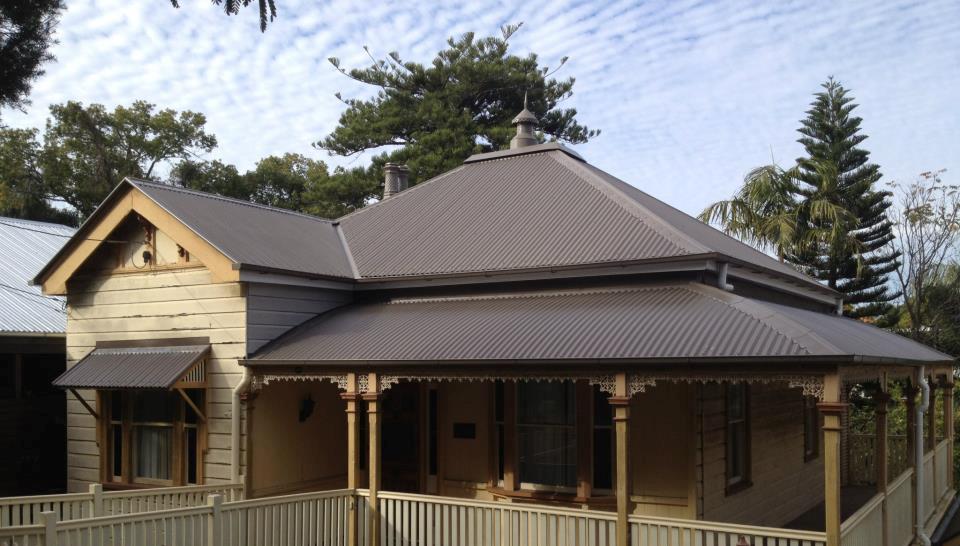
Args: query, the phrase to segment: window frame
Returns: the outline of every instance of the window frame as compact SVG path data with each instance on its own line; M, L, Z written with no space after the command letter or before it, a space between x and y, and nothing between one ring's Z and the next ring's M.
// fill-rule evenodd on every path
M565 393L570 395L573 407L572 418L569 423L521 423L520 418L521 394L519 386L528 384L528 382L518 384L515 423L516 436L513 440L516 446L515 450L517 458L517 482L519 490L536 491L545 491L576 494L578 483L579 455L577 447L580 432L577 422L577 415L580 405L576 390L576 383L571 381L569 386L564 382L560 383L564 386ZM540 429L563 430L572 432L574 477L571 485L544 484L535 482L524 481L520 459L522 455L520 437L524 428L529 429Z
M751 457L751 439L752 435L750 386L744 382L724 383L724 412L725 434L725 494L729 496L746 489L752 486L751 475L752 462ZM739 475L731 477L731 464L732 450L737 448L733 444L733 432L738 427L742 427L742 437L740 447L743 451L741 457L743 468ZM742 416L731 418L731 396L736 395L741 397Z
M100 470L101 480L107 487L126 488L168 486L201 485L205 482L203 469L206 447L206 423L200 418L189 419L189 413L194 411L175 390L167 391L168 395L176 398L175 414L171 422L135 421L133 417L135 390L104 390L98 391L100 435L102 439L100 446ZM171 429L170 452L170 479L159 479L138 476L136 460L137 440L137 429L143 427L162 427ZM116 475L115 432L118 426L122 444L119 451L121 475ZM206 388L185 389L186 393L200 391L201 400L199 406L205 413L209 394ZM192 430L195 435L195 459L193 469L189 468L189 435ZM119 404L122 414L118 419L114 414L113 396L119 396ZM190 481L191 469L195 478L194 483Z

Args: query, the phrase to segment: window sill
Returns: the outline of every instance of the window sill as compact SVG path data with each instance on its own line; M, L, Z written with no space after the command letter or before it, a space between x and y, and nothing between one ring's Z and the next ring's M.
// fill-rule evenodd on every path
M115 482L106 482L102 484L103 490L130 490L153 489L161 487L174 487L169 484L158 485L137 483Z
M542 501L573 504L611 504L616 502L615 496L594 496L586 497L578 496L574 493L559 492L542 490L509 490L498 487L488 487L487 491L496 497L522 501L526 500L531 501Z
M747 480L743 480L734 484L727 485L725 491L725 496L731 496L752 487L752 481Z

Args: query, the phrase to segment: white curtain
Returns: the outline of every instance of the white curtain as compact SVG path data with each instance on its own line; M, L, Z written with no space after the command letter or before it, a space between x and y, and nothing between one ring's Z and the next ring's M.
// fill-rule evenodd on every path
M172 427L138 426L135 428L136 444L136 458L135 465L137 477L161 480L172 480L171 471L172 439Z

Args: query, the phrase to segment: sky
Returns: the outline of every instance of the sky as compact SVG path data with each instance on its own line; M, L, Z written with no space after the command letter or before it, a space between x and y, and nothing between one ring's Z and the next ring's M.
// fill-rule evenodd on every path
M910 180L923 171L946 168L945 181L960 181L960 3L956 0L904 1L818 1L736 2L732 1L582 2L563 0L497 0L449 2L277 0L279 16L261 35L256 4L229 18L207 0L182 0L178 10L165 0L68 0L53 51L57 58L35 84L27 112L3 111L4 123L18 127L43 127L50 105L70 100L114 106L144 99L160 107L203 112L220 145L206 158L224 160L246 170L267 155L296 152L337 165L364 165L370 156L335 158L311 146L332 130L345 107L335 96L367 98L376 92L338 73L326 60L335 55L346 68L367 66L366 46L378 57L395 50L406 60L429 62L449 37L472 31L482 36L498 33L502 24L523 22L523 27L510 41L516 54L537 53L544 65L555 66L564 55L571 58L556 77L576 77L573 96L562 105L578 109L578 121L603 134L574 148L591 163L691 214L734 193L748 169L774 161L787 166L802 153L795 132L819 85L830 75L840 80L857 100L866 147L888 180Z

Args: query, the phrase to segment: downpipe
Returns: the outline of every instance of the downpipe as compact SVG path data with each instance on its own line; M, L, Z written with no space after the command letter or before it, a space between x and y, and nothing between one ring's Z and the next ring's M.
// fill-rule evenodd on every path
M243 375L239 383L233 390L233 395L231 401L231 474L232 482L236 484L241 483L240 466L241 436L241 398L247 391L252 380L252 373L248 367L244 367Z
M915 544L922 546L931 546L931 539L925 534L923 522L925 518L923 512L924 486L924 465L923 461L924 451L923 441L924 437L924 416L928 409L930 397L930 388L925 375L925 369L922 365L918 371L918 384L921 396L919 402L915 408L914 445L915 451L914 455L916 487L915 510L917 515L914 527Z

